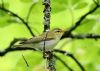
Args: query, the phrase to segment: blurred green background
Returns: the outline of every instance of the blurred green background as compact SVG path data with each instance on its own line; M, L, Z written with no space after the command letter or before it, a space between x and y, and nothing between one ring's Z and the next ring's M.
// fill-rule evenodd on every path
M54 28L58 27L63 29L67 29L71 26L83 15L95 7L95 3L94 5L93 0L51 0L51 9L52 7L51 14L51 23L50 25L51 29ZM63 47L59 49L65 50L70 52L78 59L81 64L85 67L86 71L100 71L100 40L88 39L81 39L83 40L75 39L64 39L54 48L58 48L61 46ZM25 63L21 56L23 53L30 66L29 71L44 71L44 68L45 62L42 57L42 54L38 52L28 51L19 51L15 52L11 52L2 57L0 57L0 71L27 71L27 68ZM44 7L42 4L42 0L3 0L4 2L5 8L8 9L17 14L25 20L26 20L27 15L30 7L33 3L36 3L33 8L29 18L29 25L36 36L42 33L43 29L43 13ZM23 23L17 18L12 16L5 12L1 10L0 11L0 50L1 50L5 49L14 38L24 38L22 37L30 38L32 37L27 29ZM78 34L83 34L87 33L100 34L100 7L97 11L92 14L87 16L85 20L83 21L81 26L76 29L73 33ZM60 54L57 55L62 58L74 71L80 71L80 69L74 61L70 58ZM62 63L57 60L56 63L56 65L57 71L68 71L68 69L62 65ZM1 5L1 0L0 1L0 7Z

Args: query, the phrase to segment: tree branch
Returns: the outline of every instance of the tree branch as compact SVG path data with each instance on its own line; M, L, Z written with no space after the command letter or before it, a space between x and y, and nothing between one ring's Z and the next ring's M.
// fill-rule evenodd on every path
M72 31L73 31L78 27L80 26L82 21L90 14L96 11L100 6L100 5L96 5L94 8L85 14L76 22L74 26L71 26L69 30L65 31L65 32L61 38L61 39L65 37L70 35Z
M16 49L13 45L17 42L20 41L24 41L28 39L22 38L17 38L19 39L14 39L6 49L0 51L0 56L3 56L9 52L17 51L21 50L19 51L24 50L32 50L36 51L36 49L32 48L25 47L21 48L23 47L16 47Z
M32 31L27 22L23 21L25 20L13 12L3 7L0 7L1 10L7 13L9 13L13 16L19 19L27 28L31 34L33 37L34 35Z
M99 0L95 1L96 0L93 0L94 3L100 7L99 2Z
M67 56L71 57L77 64L81 69L83 71L85 71L84 67L79 63L81 62L77 62L79 61L70 53L62 50L59 50L55 49L54 52L58 52Z
M48 62L47 66L48 64L47 69L50 71L56 71L55 64L55 59L52 51L51 50L49 51L50 50L45 50L45 40L47 37L48 33L48 31L44 40L43 54L43 56L46 60L47 58L47 64ZM44 9L43 14L44 12L44 32L51 30L50 29L50 13L51 9L50 4L50 0L44 0L43 3L44 7L45 5Z
M4 50L0 51L0 56L4 56L6 54L10 52L17 51L27 50L31 50L36 51L34 48L30 48L26 47L22 48L23 47L18 47L16 48L7 48Z
M65 67L69 69L69 71L73 71L63 60L56 55L53 56L62 63Z
M44 14L44 32L49 30L50 28L50 13L51 9L50 4L50 0L44 0L43 4L45 7L43 12Z
M75 35L71 34L69 36L65 36L68 38L77 39L86 39L84 38L89 39L100 39L100 35L96 34L79 34Z

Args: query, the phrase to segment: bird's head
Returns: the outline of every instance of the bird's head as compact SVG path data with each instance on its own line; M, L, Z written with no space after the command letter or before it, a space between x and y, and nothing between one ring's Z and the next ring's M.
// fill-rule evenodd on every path
M55 34L51 36L55 36L54 35L58 38L61 38L64 33L64 30L62 29L56 28L51 31Z

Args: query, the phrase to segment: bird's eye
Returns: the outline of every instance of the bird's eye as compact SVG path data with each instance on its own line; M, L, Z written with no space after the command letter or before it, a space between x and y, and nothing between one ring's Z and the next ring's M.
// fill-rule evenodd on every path
M55 31L58 32L60 32L60 30Z

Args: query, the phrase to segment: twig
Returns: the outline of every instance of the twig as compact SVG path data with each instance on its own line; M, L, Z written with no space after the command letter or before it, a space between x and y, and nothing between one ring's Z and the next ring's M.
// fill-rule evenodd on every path
M74 26L70 27L70 29L65 32L61 38L61 39L65 37L70 35L72 31L76 29L76 28L80 26L81 22L90 14L96 11L99 7L97 4L94 8L85 14L76 22Z
M54 52L58 52L67 56L71 57L77 64L81 69L83 71L85 71L84 67L79 63L81 62L77 62L79 61L70 53L62 50L59 50L55 49Z
M92 1L97 5L100 6L99 4L99 0L95 1L95 0Z
M29 66L29 65L23 54L22 55L22 56L27 66L28 68Z
M69 69L69 71L73 71L63 60L56 55L53 56L62 63L65 67Z
M34 35L32 31L27 22L24 21L25 20L13 12L9 10L2 7L0 7L0 9L4 11L5 12L9 13L13 16L21 20L19 21L22 21L22 22L27 28L33 37Z
M66 36L66 37L74 39L83 39L87 38L88 39L100 39L100 35L96 34L81 34L75 35L71 34L70 36Z

